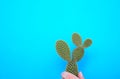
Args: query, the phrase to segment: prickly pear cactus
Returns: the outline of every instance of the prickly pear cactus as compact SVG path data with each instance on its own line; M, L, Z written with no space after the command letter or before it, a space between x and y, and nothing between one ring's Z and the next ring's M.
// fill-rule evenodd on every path
M92 43L92 40L90 39L86 39L82 45L82 39L79 34L75 33L72 35L72 39L73 43L78 47L73 51L72 56L71 58L70 54L70 50L67 44L67 43L62 40L58 40L56 43L56 49L59 56L60 54L61 58L62 58L68 62L67 66L66 67L66 71L71 73L77 76L78 76L78 69L77 62L83 57L84 53L84 48L85 48L89 47Z

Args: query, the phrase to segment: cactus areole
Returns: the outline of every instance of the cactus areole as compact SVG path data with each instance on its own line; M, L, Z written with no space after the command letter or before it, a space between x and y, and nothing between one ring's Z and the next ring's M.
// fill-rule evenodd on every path
M76 76L78 76L78 69L77 62L83 57L84 53L84 48L85 48L89 47L92 43L92 40L90 39L86 39L82 45L82 39L79 34L75 33L73 33L72 38L73 43L77 46L76 49L74 49L73 53L72 51L72 56L71 58L70 51L70 50L67 44L67 43L62 40L58 40L56 43L56 48L58 55L62 57L62 58L68 62L66 67L66 71L71 73L75 75Z

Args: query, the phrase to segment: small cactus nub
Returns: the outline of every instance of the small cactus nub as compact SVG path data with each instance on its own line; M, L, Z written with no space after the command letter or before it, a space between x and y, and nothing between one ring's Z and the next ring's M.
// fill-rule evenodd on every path
M92 44L92 40L90 39L86 39L84 42L83 47L86 48L88 47Z

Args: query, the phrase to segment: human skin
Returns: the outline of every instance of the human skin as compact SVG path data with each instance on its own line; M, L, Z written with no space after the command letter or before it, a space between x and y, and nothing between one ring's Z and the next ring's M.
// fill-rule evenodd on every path
M79 72L78 77L77 77L74 75L68 72L63 72L62 75L62 79L84 79L84 76L83 78L82 72Z

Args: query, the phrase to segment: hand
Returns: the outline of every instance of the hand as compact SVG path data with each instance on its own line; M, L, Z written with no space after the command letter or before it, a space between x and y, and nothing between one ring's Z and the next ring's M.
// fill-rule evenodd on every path
M81 71L78 75L78 77L77 77L74 75L68 72L63 72L62 75L62 79L84 79L84 77L83 76Z

